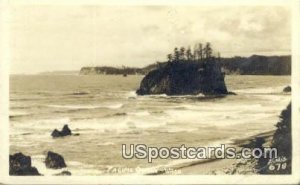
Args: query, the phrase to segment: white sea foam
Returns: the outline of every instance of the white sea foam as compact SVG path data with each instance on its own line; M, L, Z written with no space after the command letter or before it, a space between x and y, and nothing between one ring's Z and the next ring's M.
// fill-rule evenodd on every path
M25 111L17 110L10 110L9 113L10 116L13 117L19 116L30 115L31 113Z
M114 104L98 105L47 105L48 107L59 108L75 110L86 109L94 109L103 108L114 109L118 109L123 107L123 104L121 103L116 103L118 104Z
M126 97L129 99L133 99L137 98L138 94L137 96L136 91L129 91L131 92L127 93Z
M172 95L162 94L158 94L146 95L140 97L143 98L141 97L145 98L164 98L168 99L177 98L192 98L205 97L205 95L201 93L194 95Z
M105 142L103 143L98 143L97 146L104 146L115 145L115 143L111 142Z
M131 112L127 113L128 115L141 116L149 116L150 114L150 112L148 111L138 111L136 112Z
M56 169L47 168L45 164L45 156L43 155L33 155L35 156L31 156L32 160L32 166L37 168L39 172L39 173L43 174L45 176L51 176L59 173L63 171L68 170L68 168Z
M270 87L256 88L252 88L242 89L234 90L235 93L240 94L278 94L283 93L283 90L285 86L278 86L274 87Z
M178 127L174 126L176 127L169 126L171 127L167 128L167 132L171 133L184 132L191 132L199 130L196 128L190 128L182 127L176 126Z
M53 176L64 171L69 171L73 174L71 175L100 175L104 173L100 170L95 169L94 166L90 165L87 165L77 161L66 161L68 167L60 169L55 169L47 168L44 161L45 161L45 156L43 155L35 155L31 157L32 159L32 166L36 167L41 174L45 176Z

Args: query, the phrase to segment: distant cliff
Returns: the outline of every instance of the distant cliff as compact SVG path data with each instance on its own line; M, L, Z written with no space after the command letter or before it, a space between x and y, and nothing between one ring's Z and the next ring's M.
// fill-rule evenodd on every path
M212 58L205 61L200 62L194 61L181 61L169 62L162 66L148 73L141 82L140 87L137 91L137 94L141 95L154 94L179 95L195 95L201 93L207 95L212 95L227 94L228 92L225 84L224 77L224 73L221 72L221 68L217 60Z
M229 74L252 75L291 75L291 56L267 56L253 55L249 57L244 57L222 58L220 60L220 64L225 74ZM142 68L122 67L124 68L109 67L103 66L105 67L85 67L81 68L80 73L82 75L89 75L106 74L121 75L125 74L130 75L136 74L145 75L151 71L156 69L159 67L165 66L168 62L162 62L160 63L152 64Z
M132 68L128 67L124 68L110 67L105 66L103 67L82 67L80 71L80 74L83 75L95 75L99 74L114 75L124 75L124 74L128 75L141 74L145 74L145 72L143 68Z
M221 64L223 69L226 74L231 74L252 75L290 75L291 73L291 57L289 56L265 56L253 55L249 57L243 57L225 58L221 58Z

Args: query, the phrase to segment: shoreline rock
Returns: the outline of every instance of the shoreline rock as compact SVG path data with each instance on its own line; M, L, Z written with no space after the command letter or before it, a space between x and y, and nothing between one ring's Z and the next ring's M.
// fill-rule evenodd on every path
M288 93L286 92L291 92L292 90L291 86L288 86L284 88L283 91L283 92Z
M63 157L59 154L49 151L47 154L47 156L45 162L46 167L49 168L58 169L67 167L67 166Z
M37 168L30 166L32 165L30 156L27 156L21 153L16 153L14 154L9 156L9 175L20 176L38 176L42 175L38 172Z
M71 176L72 175L71 172L67 171L63 171L57 174L54 175L56 176Z

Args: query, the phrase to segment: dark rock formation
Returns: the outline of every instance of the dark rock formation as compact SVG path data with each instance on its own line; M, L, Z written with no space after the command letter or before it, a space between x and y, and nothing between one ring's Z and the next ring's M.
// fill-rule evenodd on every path
M291 174L292 154L292 146L291 125L291 103L290 103L285 110L283 110L280 116L281 120L276 124L277 129L275 133L274 134L271 147L276 148L278 152L278 156L283 159L285 159L285 161L287 165L285 169L282 169L278 171L275 171L275 173L280 174ZM281 163L284 164L283 160Z
M283 92L287 92L285 93L290 92L291 92L292 88L291 90L291 86L288 86L284 88L283 91Z
M59 176L71 176L72 175L71 172L67 171L63 171L60 173L54 175Z
M263 174L291 174L292 155L291 122L291 103L290 103L285 110L283 110L280 116L281 120L276 125L277 129L274 134L273 136L272 143L271 147L277 149L277 158L265 159L260 159L258 160L258 164L259 168L258 173ZM281 160L276 160L279 159Z
M175 95L195 95L201 93L208 95L214 95L227 94L228 92L224 80L224 73L222 73L221 68L219 62L212 58L208 60L203 62L189 61L184 61L170 62L163 66L159 68L148 73L144 78L141 83L140 87L137 91L138 95L160 94Z
M51 133L52 138L53 137L62 137L61 134L61 132L56 129Z
M9 173L10 175L21 176L34 176L41 175L36 168L31 166L31 158L30 156L26 156L21 153L15 153L17 154L11 155L9 157L9 168L10 166Z
M45 163L47 168L51 168L58 169L66 167L65 161L63 157L60 155L56 153L49 151L46 158Z
M292 147L291 142L291 103L290 103L285 110L283 110L280 116L281 120L276 124L277 129L273 136L272 147L274 147L278 149L278 155L280 156L284 156L288 158L291 158L291 151Z
M69 125L64 125L63 129L61 130L63 131L59 131L56 129L52 132L51 136L55 138L56 137L63 137L65 136L72 135L72 133L68 126Z
M63 129L62 129L61 133L63 136L70 135L72 134L70 129L69 129L68 125L64 125Z

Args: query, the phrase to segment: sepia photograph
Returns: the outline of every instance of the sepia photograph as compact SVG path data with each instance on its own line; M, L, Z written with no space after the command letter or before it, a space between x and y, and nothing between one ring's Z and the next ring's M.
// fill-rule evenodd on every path
M116 179L123 176L159 177L178 176L190 178L186 175L209 175L216 179L222 176L252 175L267 178L278 175L289 176L299 173L293 168L293 149L294 144L292 128L292 92L294 88L292 81L293 29L292 8L291 3L260 5L188 4L117 4L37 3L19 3L12 1L6 19L10 43L4 47L9 48L8 103L8 153L8 176L35 176L30 178L68 176L72 177L79 176L109 176Z

